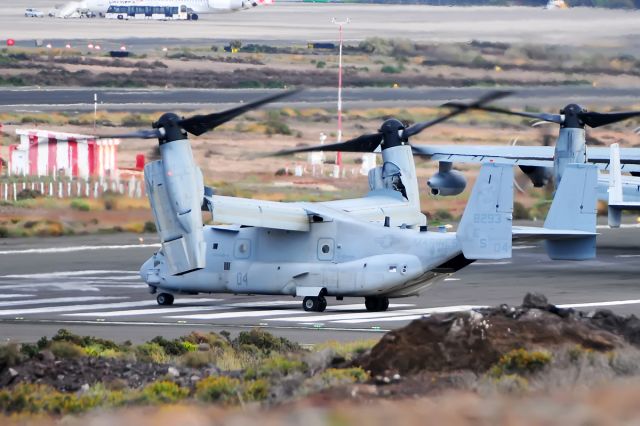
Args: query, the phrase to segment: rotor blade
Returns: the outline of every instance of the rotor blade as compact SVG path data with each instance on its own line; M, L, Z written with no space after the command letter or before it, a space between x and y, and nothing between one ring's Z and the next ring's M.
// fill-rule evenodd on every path
M262 99L239 106L225 111L204 115L197 115L184 119L179 122L180 126L186 131L196 136L199 136L249 111L257 108L261 106L294 95L301 90L290 90L266 97Z
M579 118L587 125L593 128L625 120L636 116L640 116L640 111L634 111L630 112L618 112L608 113L586 112L579 113Z
M482 96L471 103L467 104L460 103L456 105L454 110L433 120L414 124L403 131L403 137L408 138L421 132L427 128L449 119L464 112L470 108L475 108L495 100L508 96L514 92L507 91L492 91Z
M154 129L152 130L138 130L133 132L121 134L101 135L97 136L98 139L156 139L162 136L160 129Z
M272 155L281 156L303 152L322 151L362 152L373 152L380 145L383 137L381 133L376 133L374 134L366 134L344 142L330 144L328 145L319 145L308 147L303 147L295 149L280 151Z
M473 109L509 115L521 116L524 117L534 119L561 124L563 120L562 116L558 114L538 113L533 113L518 111L513 111L501 108L495 107L473 106L467 106L466 104L457 102L450 102L442 105L446 107L461 108L468 107L468 109Z

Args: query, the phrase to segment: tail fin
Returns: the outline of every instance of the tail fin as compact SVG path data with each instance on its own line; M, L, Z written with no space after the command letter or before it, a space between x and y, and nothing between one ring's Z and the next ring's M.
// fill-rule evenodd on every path
M621 223L622 209L615 206L623 204L623 196L620 157L619 144L611 144L610 149L609 179L608 200L608 225L612 228L619 228Z
M462 252L467 259L497 259L510 258L512 249L512 221L513 199L513 166L505 164L485 163L482 167L460 222L456 236L462 247Z
M579 231L592 234L568 239L549 239L545 241L546 248L550 258L556 260L583 260L595 257L596 241L595 233L596 229L597 175L597 166L592 164L568 164L555 195L544 225L546 229L557 230Z

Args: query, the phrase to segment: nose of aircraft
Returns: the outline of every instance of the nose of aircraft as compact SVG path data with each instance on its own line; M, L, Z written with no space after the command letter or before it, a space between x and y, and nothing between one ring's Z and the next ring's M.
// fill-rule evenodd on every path
M141 278L144 282L148 283L148 280L149 274L154 268L154 258L152 257L148 259L148 260L144 262L140 268L139 273L139 274Z

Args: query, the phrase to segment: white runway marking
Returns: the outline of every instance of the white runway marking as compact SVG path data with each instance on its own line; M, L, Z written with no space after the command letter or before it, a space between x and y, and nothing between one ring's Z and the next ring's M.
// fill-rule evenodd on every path
M510 264L513 262L507 261L497 261L495 262L475 262L470 264L469 266L483 266L502 265Z
M212 320L236 318L263 317L283 315L300 314L305 314L305 311L292 310L288 312L289 311L281 309L279 310L275 310L239 311L219 313L209 314L202 314L178 316L167 316L164 318L181 319L187 319Z
M110 311L104 312L88 312L68 314L63 314L64 316L83 317L102 317L133 316L146 315L185 312L206 311L227 309L228 308L212 306L214 307L179 307L159 308L155 308L131 310Z
M468 311L475 309L482 308L482 306L461 305L459 306L454 306L430 308L418 309L403 311L384 312L383 314L392 314L377 317L346 319L334 321L336 323L342 323L349 324L371 322L401 321L418 319L425 315L429 315L441 313L446 313ZM409 313L418 312L420 315L401 315L406 312Z
M64 247L42 248L35 249L13 250L0 251L0 254L10 255L13 254L40 254L63 253L69 253L81 251L108 250L142 248L158 248L162 246L159 244L142 244L120 245L98 246L80 246Z
M444 281L460 281L460 278L445 278Z
M36 295L32 294L28 294L24 293L26 294L0 294L0 299L19 298L28 297L32 297Z
M135 275L128 275L128 277L132 277L139 278L137 271L111 270L83 270L79 271L64 271L30 274L16 274L0 276L0 278L9 278L32 279L44 279L59 278L83 276L118 274L137 274ZM112 277L98 277L101 279L113 279ZM122 279L122 277L117 277L116 279Z
M105 300L111 300L128 299L128 297L123 297L113 296L109 297L101 296L86 296L84 297L63 297L59 298L37 299L33 299L5 301L0 302L0 307L7 307L24 305L43 304L55 304L60 303L81 302L85 302Z
M11 315L22 315L48 313L75 312L94 310L110 309L131 308L157 305L156 300L147 300L145 301L109 303L110 304L78 305L54 306L38 308L31 308L7 310L0 310L0 316ZM174 303L180 304L181 303L197 303L210 301L214 301L217 299L176 299Z
M619 258L635 258L640 257L640 255L630 254L626 255L617 255L614 257Z
M366 312L356 313L327 315L319 314L309 317L274 318L273 321L296 322L320 322L362 319L391 317L396 316L403 316L413 314L421 314L437 312L452 312L469 310L475 308L475 306L465 305L457 306L431 308L407 309L403 310L379 312Z
M619 228L640 228L640 224L621 224ZM597 225L596 228L599 229L608 229L611 228L607 225Z
M518 250L529 249L536 248L536 246L530 245L523 245L521 246L512 246L513 251L514 250Z
M635 304L640 304L640 299L634 299L630 300L615 301L597 302L582 303L572 304L566 304L556 305L557 307L564 308L575 308L588 307L611 306L615 306Z

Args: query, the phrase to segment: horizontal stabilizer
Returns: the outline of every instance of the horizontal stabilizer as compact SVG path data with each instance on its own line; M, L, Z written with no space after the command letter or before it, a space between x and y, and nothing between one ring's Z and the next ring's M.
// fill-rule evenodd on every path
M456 235L466 259L502 259L511 257L512 241L513 178L513 165L490 163L485 163L482 167L464 212Z

